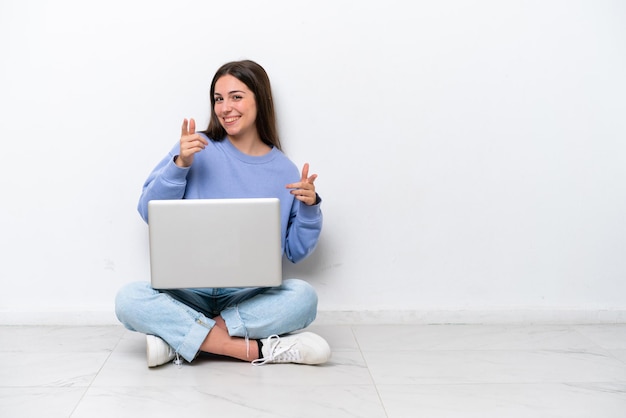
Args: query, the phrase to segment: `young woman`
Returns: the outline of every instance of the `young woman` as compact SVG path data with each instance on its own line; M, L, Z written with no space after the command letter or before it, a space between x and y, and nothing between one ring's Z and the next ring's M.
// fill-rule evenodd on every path
M270 82L265 70L255 62L246 60L224 64L216 73L211 84L210 97L212 107L209 125L205 131L197 132L193 118L183 121L180 141L154 169L144 184L138 207L141 216L148 223L148 201L158 199L275 197L280 198L283 253L294 263L308 256L316 246L322 225L321 200L315 189L316 174L309 175L309 166L305 163L302 172L282 153L277 131ZM321 364L330 358L330 348L323 338L310 332L290 333L307 327L315 318L317 309L317 294L307 282L287 278L278 288L231 288L156 290L143 282L128 284L119 291L116 300L116 316L128 329L146 334L148 367L154 367L182 357L190 362L201 352L223 355L258 364L280 363Z

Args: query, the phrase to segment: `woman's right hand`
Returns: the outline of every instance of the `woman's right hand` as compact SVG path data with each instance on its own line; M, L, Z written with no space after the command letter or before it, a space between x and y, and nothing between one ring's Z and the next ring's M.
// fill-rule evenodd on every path
M208 145L208 141L202 136L196 133L195 132L195 120L192 118L188 120L184 119L181 130L180 147L180 151L178 157L175 162L179 167L189 167L192 165L195 153L202 151Z

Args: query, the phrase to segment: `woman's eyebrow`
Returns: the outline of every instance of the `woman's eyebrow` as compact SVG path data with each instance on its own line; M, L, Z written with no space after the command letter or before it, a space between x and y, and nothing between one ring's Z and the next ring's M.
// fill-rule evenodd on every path
M237 93L241 94L245 94L245 92L243 91L238 90L235 90L228 92L228 95L237 94ZM221 96L221 93L215 92L214 95L217 96Z

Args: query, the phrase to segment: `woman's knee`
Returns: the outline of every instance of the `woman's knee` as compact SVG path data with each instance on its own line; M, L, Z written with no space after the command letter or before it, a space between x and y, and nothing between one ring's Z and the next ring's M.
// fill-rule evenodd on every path
M132 316L132 312L140 308L141 300L153 295L155 291L150 286L148 282L133 282L125 285L119 289L115 299L115 312L117 317L124 325L128 325L129 316Z
M283 281L283 287L292 293L293 301L294 302L292 306L300 310L300 316L307 319L306 321L308 326L315 319L317 312L318 297L316 291L313 286L309 284L309 283L299 279L287 279Z

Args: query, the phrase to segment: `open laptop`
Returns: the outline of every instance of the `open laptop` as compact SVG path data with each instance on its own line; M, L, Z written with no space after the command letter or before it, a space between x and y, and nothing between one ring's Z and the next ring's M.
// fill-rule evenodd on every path
M154 200L149 202L148 208L151 284L154 289L225 287L256 287L279 286L282 281L282 259L281 244L280 203L277 198L247 198L243 199L200 199Z

